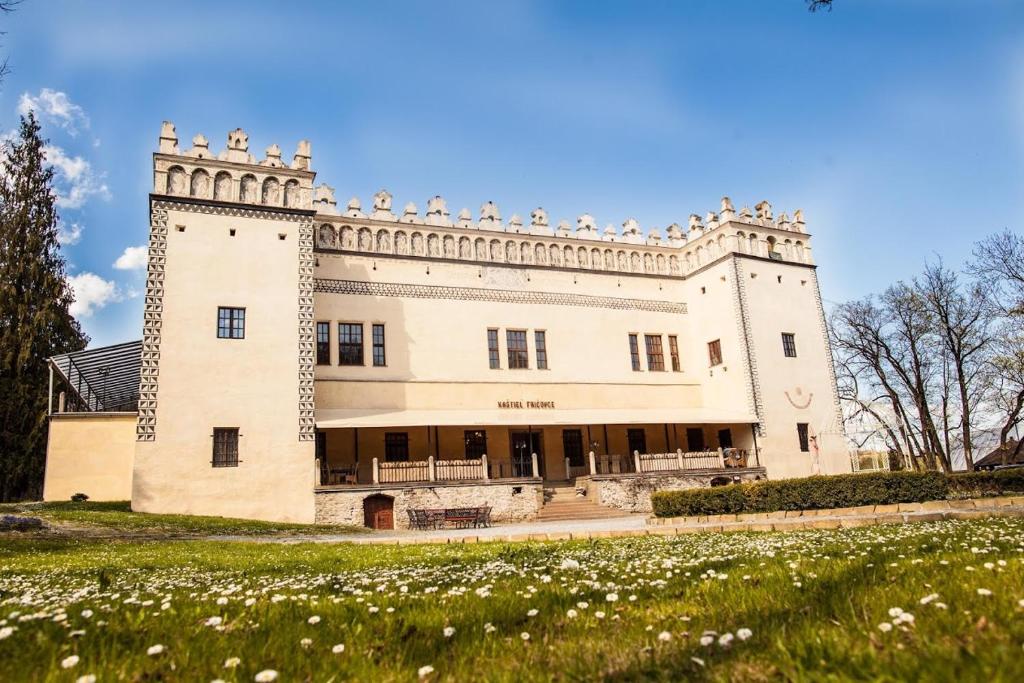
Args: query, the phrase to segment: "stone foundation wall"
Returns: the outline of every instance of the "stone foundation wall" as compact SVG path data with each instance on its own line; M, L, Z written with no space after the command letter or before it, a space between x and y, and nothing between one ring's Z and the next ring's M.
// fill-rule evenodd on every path
M343 524L360 526L364 524L363 501L370 496L383 495L393 497L395 529L409 529L407 509L422 509L480 507L491 506L491 521L505 523L533 519L543 505L543 484L538 481L527 482L503 483L448 484L405 486L363 486L340 489L323 489L315 492L315 519L317 524Z
M577 478L577 487L587 487L587 496L601 505L633 512L651 513L651 495L654 491L710 487L712 479L725 477L732 481L752 481L766 478L764 467L720 470L636 474L594 475Z

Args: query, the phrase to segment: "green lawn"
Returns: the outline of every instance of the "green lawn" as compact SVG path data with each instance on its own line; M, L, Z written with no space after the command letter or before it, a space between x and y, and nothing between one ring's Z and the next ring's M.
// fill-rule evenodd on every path
M428 680L824 680L1024 680L1024 519L995 519L883 526L848 530L715 534L554 543L406 546L376 546L189 541L0 540L0 680L74 681L92 674L99 680L253 681L264 669L277 671L281 681L416 680L422 666Z
M131 511L129 502L67 502L0 504L0 514L10 514L37 517L57 527L72 527L133 534L174 535L262 535L285 534L302 535L333 534L367 530L361 528L340 526L295 524L215 517L184 515L150 514Z

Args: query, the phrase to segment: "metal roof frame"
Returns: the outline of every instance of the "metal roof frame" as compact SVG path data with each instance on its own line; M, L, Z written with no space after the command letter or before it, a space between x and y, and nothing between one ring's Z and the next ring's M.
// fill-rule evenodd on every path
M80 404L89 412L111 412L117 410L136 410L139 397L142 340L57 355L49 359L50 366L58 372L61 377L80 400Z

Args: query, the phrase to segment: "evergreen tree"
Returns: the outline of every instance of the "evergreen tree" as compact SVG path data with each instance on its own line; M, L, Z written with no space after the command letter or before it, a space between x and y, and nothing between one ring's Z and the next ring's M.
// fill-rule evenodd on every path
M34 113L21 118L18 138L7 142L0 153L0 500L37 499L41 497L47 434L48 356L83 349L89 340L68 310L73 299L58 241L58 217L52 185L53 170L45 165L44 143Z

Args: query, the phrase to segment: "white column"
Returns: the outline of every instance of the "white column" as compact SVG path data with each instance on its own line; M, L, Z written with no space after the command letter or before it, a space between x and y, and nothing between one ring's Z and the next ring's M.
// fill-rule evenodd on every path
M487 453L483 453L481 457L480 461L482 476L483 481L489 480L488 463Z
M724 457L724 453L723 448L719 447L717 450L719 462L720 467L724 469L725 467Z
M435 463L434 456L430 455L428 458L428 477L429 481L435 481L436 479Z
M314 485L319 487L322 483L321 476L321 462L319 458L316 458L315 461Z
M374 485L378 485L380 483L379 468L378 458L374 457L372 460L372 481Z
M48 363L49 377L48 404L48 410L47 414L50 415L53 413L53 393L54 375L52 363Z
M594 451L591 450L589 453L589 469L591 475L597 475L596 461L596 457Z
M677 447L677 454L678 470L685 470L685 462L682 449Z
M540 476L539 471L538 456L535 452L531 454L532 466L532 470L533 478L539 478Z
M633 457L634 455L634 460L635 470L637 474L641 473L641 464L640 455L638 451L634 450Z
M567 480L570 476L570 460L567 456L565 459L565 469Z

